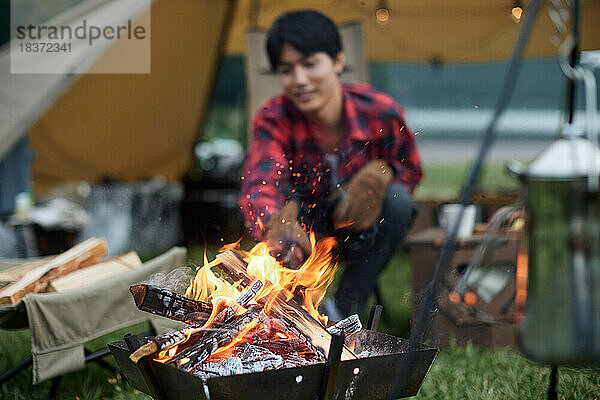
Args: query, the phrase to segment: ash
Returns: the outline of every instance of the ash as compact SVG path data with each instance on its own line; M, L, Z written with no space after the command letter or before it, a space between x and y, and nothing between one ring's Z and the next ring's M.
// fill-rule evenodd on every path
M225 376L258 372L280 368L284 366L284 362L282 356L273 353L267 349L262 347L249 344L244 344L235 349L235 355L213 362L205 362L200 365L199 368L193 371L194 375L204 379L219 376Z
M261 312L260 324L254 329L244 336L244 341L233 348L223 353L217 352L209 357L205 361L194 366L188 366L187 369L197 377L204 379L221 376L252 373L283 368L289 368L310 365L325 361L324 356L312 350L304 338L298 337L288 325L282 320L268 317Z

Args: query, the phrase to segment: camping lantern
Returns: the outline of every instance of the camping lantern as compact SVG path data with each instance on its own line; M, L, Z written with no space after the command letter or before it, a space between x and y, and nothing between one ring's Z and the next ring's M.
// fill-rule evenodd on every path
M528 271L527 291L524 315L519 330L520 349L529 358L554 365L588 365L600 362L600 193L598 189L598 179L600 168L600 153L594 141L584 138L569 125L565 125L561 139L554 142L526 167L513 162L507 168L523 182L527 199Z

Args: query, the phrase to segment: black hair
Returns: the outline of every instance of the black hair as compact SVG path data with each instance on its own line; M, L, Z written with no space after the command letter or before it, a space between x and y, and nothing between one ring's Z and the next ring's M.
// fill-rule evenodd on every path
M280 62L281 51L284 43L288 43L304 56L308 56L318 52L325 52L334 60L342 48L340 37L338 29L332 20L326 16L316 11L309 10L284 13L273 24L267 35L266 48L271 67L275 71Z

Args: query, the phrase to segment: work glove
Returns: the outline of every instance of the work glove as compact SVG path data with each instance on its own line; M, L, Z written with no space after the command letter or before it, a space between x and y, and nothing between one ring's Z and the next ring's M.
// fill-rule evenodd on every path
M386 191L393 178L393 172L391 167L384 161L376 159L370 161L357 172L343 188L337 200L338 201L333 214L334 225L337 229L345 227L353 231L360 232L369 229L375 222L381 213Z
M270 254L285 267L294 269L298 269L311 254L311 245L308 234L300 225L297 220L299 209L298 202L291 200L286 203L279 213L271 216L265 226L264 238L270 249Z

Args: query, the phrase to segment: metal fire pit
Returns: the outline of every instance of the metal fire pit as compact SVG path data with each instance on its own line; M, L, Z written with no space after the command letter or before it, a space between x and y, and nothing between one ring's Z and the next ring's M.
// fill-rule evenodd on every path
M129 360L130 351L125 342L114 342L108 346L118 363L123 374L131 385L143 392L161 399L196 400L230 400L234 399L255 400L274 399L297 400L318 399L321 392L324 378L327 374L327 363L321 363L309 366L281 369L239 375L216 377L204 380L169 365L148 360L140 361L141 365L137 365ZM340 362L335 383L334 399L383 399L407 397L416 395L438 352L437 348L385 334L366 330L362 330L346 338L345 343L355 342L355 353L359 354L366 350L370 352L370 357ZM397 376L403 376L406 382L396 382Z

